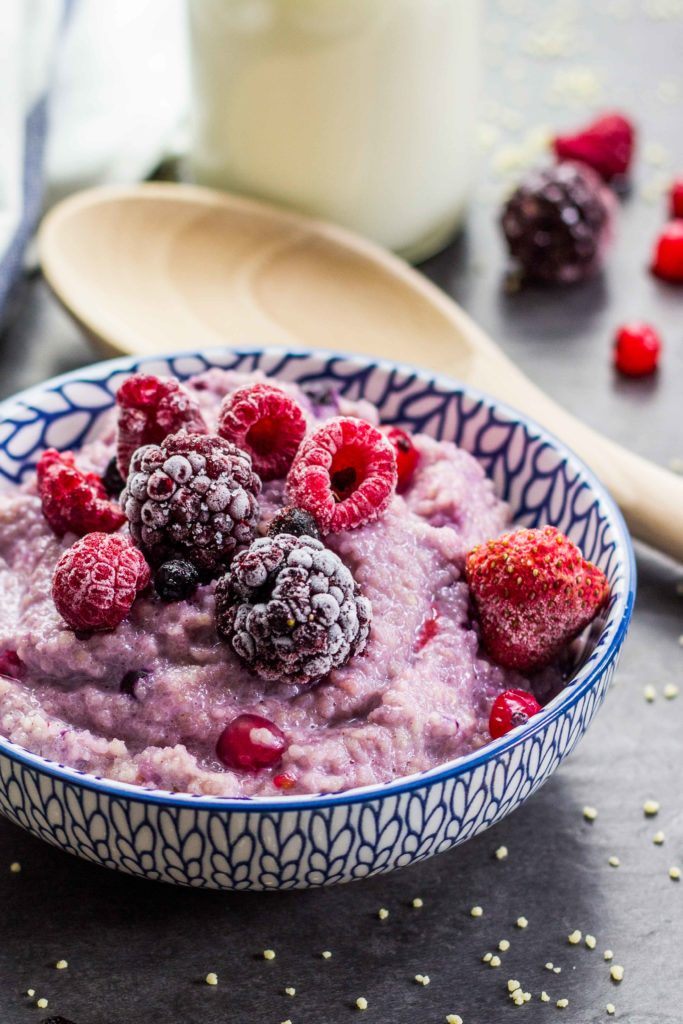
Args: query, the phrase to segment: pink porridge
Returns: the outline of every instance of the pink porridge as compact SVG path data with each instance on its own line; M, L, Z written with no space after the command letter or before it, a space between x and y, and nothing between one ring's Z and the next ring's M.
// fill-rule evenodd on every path
M71 629L56 607L52 589L56 564L77 539L70 531L58 537L46 522L34 478L0 496L0 586L3 596L0 637L0 730L10 740L51 760L115 780L168 791L234 796L324 793L386 781L438 765L488 743L490 707L497 696L508 689L530 690L530 683L515 670L500 666L484 653L463 574L466 555L474 545L501 534L510 525L510 513L475 460L453 444L418 435L411 438L419 459L408 488L389 495L379 516L356 527L328 532L322 540L350 572L372 612L371 623L345 663L315 680L263 676L216 630L216 577L198 586L187 600L163 601L148 585L115 629L88 632ZM245 712L265 717L286 736L286 748L277 763L257 771L233 769L220 760L215 750L226 724ZM209 431L215 431L221 400L236 388L265 378L212 370L186 385L201 409ZM336 399L320 406L295 385L279 385L301 408L306 436L331 416L378 422L373 406ZM76 454L79 469L102 475L116 449L115 413L99 437ZM284 478L265 481L257 498L256 537L265 535L273 515L286 503ZM115 531L128 535L128 522Z

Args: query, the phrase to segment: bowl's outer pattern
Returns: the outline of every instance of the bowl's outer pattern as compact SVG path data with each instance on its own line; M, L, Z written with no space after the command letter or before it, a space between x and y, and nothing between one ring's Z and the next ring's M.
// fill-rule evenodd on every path
M580 739L603 700L615 668L633 602L633 568L628 537L618 512L581 466L539 428L519 420L516 414L447 380L384 363L322 354L218 349L203 354L104 363L33 389L0 407L0 480L16 482L31 470L44 447L77 447L95 435L122 379L138 366L184 379L215 365L246 372L256 370L311 386L334 386L351 399L365 398L378 405L384 421L457 442L477 457L511 506L517 521L529 526L552 522L564 531L607 573L612 591L608 618L573 648L576 678L529 726L456 763L378 787L325 797L236 801L148 791L108 781L50 762L0 738L0 810L10 819L49 842L90 861L146 877L181 884L229 889L274 889L328 884L358 878L420 860L463 842L505 816L543 783Z

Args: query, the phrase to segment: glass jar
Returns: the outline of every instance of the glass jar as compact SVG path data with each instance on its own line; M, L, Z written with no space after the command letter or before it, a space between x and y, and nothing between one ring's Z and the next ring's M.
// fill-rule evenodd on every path
M477 0L190 0L191 44L194 88L191 169L196 182L269 200L347 226L415 261L441 248L461 223L473 171L475 117L478 71Z

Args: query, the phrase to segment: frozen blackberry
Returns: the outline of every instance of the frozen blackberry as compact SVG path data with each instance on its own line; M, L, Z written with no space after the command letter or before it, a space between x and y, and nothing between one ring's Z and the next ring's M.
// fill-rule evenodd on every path
M294 506L287 506L279 511L273 518L268 528L268 535L272 537L284 533L296 536L307 536L320 540L320 534L315 520L312 515Z
M200 581L198 571L192 563L184 560L171 560L164 563L159 567L154 576L154 586L159 596L166 602L175 602L189 599L198 587Z
M614 196L594 171L585 165L565 160L557 165L532 171L520 184L504 206L501 221L511 257L524 278L547 283L575 283L588 277L600 268L606 247L611 239L615 207Z
M372 614L370 602L363 596L350 571L335 554L314 538L280 534L259 539L234 559L230 571L218 584L216 591L216 616L218 633L259 676L271 680L282 679L295 683L315 681L363 650L368 638Z
M182 431L167 438L159 445L148 445L135 451L121 502L129 522L132 538L155 567L174 558L192 562L203 579L209 579L227 564L238 547L249 544L254 536L259 510L257 498L261 488L261 480L253 471L250 456L219 436L188 434Z
M106 492L109 497L115 499L119 497L125 485L125 482L119 471L116 457L113 457L108 464L101 479Z

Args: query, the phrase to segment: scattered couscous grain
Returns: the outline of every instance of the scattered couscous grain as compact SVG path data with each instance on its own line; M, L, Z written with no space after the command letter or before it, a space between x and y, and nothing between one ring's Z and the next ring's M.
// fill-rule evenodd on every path
M496 968L501 966L502 961L497 955L493 955L488 965L492 968Z
M544 966L546 970L552 971L554 967L554 966L553 962L546 962Z
M422 898L418 897L414 897L412 901L412 907L418 909L423 907L423 902Z
M676 881L680 881L681 877L681 869L677 866L672 866L669 870L669 875L670 879Z
M609 949L608 949L604 951L604 959L607 961L611 961L613 958L613 951Z
M493 954L490 952L488 952L483 955L482 960L484 963L488 963L491 961Z
M18 862L14 862L10 864L10 872L16 874L21 872L21 864Z
M503 860L507 858L508 854L508 848L502 844L501 846L497 848L495 852L495 856L497 860Z
M608 863L610 866L615 868L620 866L620 859L615 855L613 855L608 858Z
M44 1009L48 1007L48 1002L47 998L41 997L36 1002L36 1006L39 1008Z
M332 958L332 952L328 950L324 950L326 951L322 951L321 956L323 959L327 960L331 958Z
M210 986L216 986L218 983L218 975L214 972L210 972L206 975L205 980L206 984Z
M284 990L285 994L291 997L294 997L296 993L296 989L292 986L287 986Z
M470 916L477 918L483 916L483 910L481 906L473 906L470 911Z
M509 993L513 993L521 988L520 982L515 979L509 979L507 983L507 988Z
M530 992L526 991L524 992L523 993L523 1002L527 1002L531 1001L532 996Z
M659 831L654 834L652 841L656 845L662 845L665 840L665 835L663 831Z
M361 996L356 999L356 1005L357 1009L364 1011L368 1008L368 1001L365 997Z
M571 933L567 937L569 943L575 945L579 943L582 938L582 934L580 930L576 929Z
M655 816L659 812L660 808L659 802L653 799L649 799L644 802L643 806L643 810L646 816Z
M428 986L430 983L430 979L428 975L416 974L414 978L415 982L423 986Z
M446 1024L463 1024L463 1020L461 1016L457 1014L448 1014L446 1018Z
M663 693L664 697L668 700L672 700L678 697L679 693L679 687L673 683L668 683L664 688Z
M506 952L510 949L510 944L509 940L505 939L501 939L498 944L498 949L502 952Z
M540 995L540 997L541 1001L545 1002L549 1002L550 1001L550 997L547 992L543 990Z
M562 968L558 966L554 966L556 967L553 967L553 973L557 974L561 973Z
M380 908L377 915L380 920L384 920L388 918L389 914L388 909L384 908Z
M274 950L270 949L265 949L263 952L263 958L266 960L271 961L275 959L276 955Z
M650 684L645 687L643 692L645 700L649 703L655 702L656 696L656 691L653 685Z
M290 1018L287 1018L287 1020L281 1022L281 1024L292 1024L292 1022Z
M616 1009L614 1005L611 1002L606 1004L606 1011L608 1015L613 1015L616 1013Z
M592 950L596 948L597 942L595 936L586 933L585 940L585 944L588 949Z
M569 1006L569 1000L566 998L559 998L556 1003L557 1008L563 1009Z
M63 970L68 968L68 962L64 959L59 959L55 964L55 968L58 970Z
M610 975L612 980L618 983L622 981L624 976L624 970L623 966L614 964L610 968Z
M583 816L586 821L592 822L598 817L598 812L596 808L588 805L583 807Z
M516 921L516 927L521 929L525 929L528 925L528 921L525 916L520 916Z
M35 996L35 991L32 987L27 990L27 996L31 998Z

